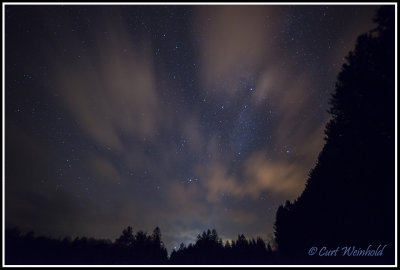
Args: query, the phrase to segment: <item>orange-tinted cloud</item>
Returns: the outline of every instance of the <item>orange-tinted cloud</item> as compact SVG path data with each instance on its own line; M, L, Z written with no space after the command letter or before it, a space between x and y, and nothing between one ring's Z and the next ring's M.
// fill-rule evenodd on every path
M138 42L129 35L124 25L116 26L114 21L113 28L110 23L98 26L107 30L109 38L105 40L97 33L93 34L92 39L99 39L98 49L92 49L90 53L80 55L79 40L72 35L70 47L77 52L76 59L65 60L56 55L50 55L55 63L55 71L56 83L54 87L59 90L62 100L69 109L85 132L96 140L98 144L121 150L122 145L120 133L138 137L152 137L157 129L157 122L159 101L156 92L154 70L151 49Z
M200 8L197 14L196 26L194 31L197 37L200 37L202 41L199 48L200 61L201 61L199 74L203 88L210 89L216 88L219 91L225 91L226 94L230 94L236 91L240 84L240 79L253 71L257 71L264 62L269 60L271 51L268 48L277 41L274 38L276 28L272 29L270 22L277 23L276 19L278 7L266 6L210 6Z

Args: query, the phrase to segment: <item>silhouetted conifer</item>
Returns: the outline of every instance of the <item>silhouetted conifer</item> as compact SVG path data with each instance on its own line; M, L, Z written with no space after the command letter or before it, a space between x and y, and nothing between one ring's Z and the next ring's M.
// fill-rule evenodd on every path
M299 198L292 203L286 202L285 206L280 206L276 214L275 235L281 257L289 263L343 263L368 264L377 263L394 264L395 200L395 154L394 150L395 120L395 59L394 6L384 6L378 10L375 21L378 25L376 29L358 37L354 51L349 53L347 60L337 78L336 89L330 102L332 118L326 126L326 143L314 168L311 172L304 191ZM320 248L324 246L331 248L350 246L365 249L370 245L376 247L387 244L382 257L347 257L339 256L328 258L308 255L308 250L314 246Z

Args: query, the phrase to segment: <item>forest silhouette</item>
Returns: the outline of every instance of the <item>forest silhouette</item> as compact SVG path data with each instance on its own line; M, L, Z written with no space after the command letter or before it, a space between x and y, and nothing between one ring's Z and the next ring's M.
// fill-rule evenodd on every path
M370 245L387 245L384 256L375 259L382 263L394 263L395 225L395 74L395 40L394 7L384 6L379 9L375 18L378 28L358 37L355 50L349 53L347 60L337 78L336 89L330 101L332 118L325 127L326 142L315 166L310 173L305 189L298 199L292 203L288 201L277 210L275 226L275 238L280 251L288 257L288 262L299 263L311 263L333 261L337 263L366 263L366 258L347 257L321 258L308 256L307 252L312 246L332 248L347 246L366 249Z
M336 88L330 102L331 107L329 111L332 116L325 129L325 144L314 167L310 172L305 189L299 197L293 202L288 201L278 209L274 228L275 232L274 249L261 238L247 240L244 235L239 234L237 240L224 243L215 230L208 230L198 235L195 243L186 246L183 244L169 255L162 241L161 230L157 227L150 235L142 231L134 233L132 227L127 227L115 241L83 238L57 240L45 237L35 237L30 233L23 235L17 228L5 229L5 264L131 264L318 264L394 264L395 250L395 70L395 23L394 6L383 6L378 11L374 20L377 24L377 28L358 37L355 49L347 55L347 60L337 78ZM334 256L330 257L311 256L307 253L311 247L323 247L332 248L350 246L365 249L369 246L387 245L382 255L373 257Z
M237 240L222 242L215 229L205 231L197 236L197 242L186 246L182 243L178 249L174 249L169 257L162 241L160 228L156 227L151 235L139 230L135 235L131 226L129 225L115 241L78 237L73 240L69 238L58 240L45 237L34 237L32 232L22 235L20 231L16 228L6 230L6 263L15 265L34 264L49 264L94 265L98 264L105 265L142 265L149 264L153 265L180 264L188 265L193 264L268 264L273 262L273 252L270 244L266 244L261 238L247 240L243 234L239 235Z

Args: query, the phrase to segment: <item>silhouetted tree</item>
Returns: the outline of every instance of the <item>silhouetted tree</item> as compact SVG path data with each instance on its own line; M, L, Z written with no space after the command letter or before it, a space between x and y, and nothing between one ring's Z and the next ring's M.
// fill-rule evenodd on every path
M198 235L196 243L187 245L181 243L179 249L172 252L169 260L161 238L161 231L157 226L151 235L139 230L134 236L132 227L127 227L115 241L96 239L84 237L77 237L72 241L69 237L59 240L43 237L34 237L33 232L24 235L16 228L6 230L6 264L41 264L68 265L101 264L105 265L126 264L136 265L145 264L185 264L189 265L204 264L273 264L273 250L266 248L266 242L260 238L247 240L243 234L239 235L237 241L226 242L224 246L215 229L206 231Z
M368 264L377 263L394 264L394 250L395 162L394 141L395 129L395 73L394 6L383 6L378 11L375 20L377 28L359 37L354 51L349 53L347 60L337 78L336 89L330 102L332 118L326 126L326 143L314 168L310 173L305 189L299 198L292 203L286 202L285 206L280 206L276 214L275 235L280 254L288 263L323 263ZM326 258L308 256L307 252L312 246L333 248L347 246L354 246L365 249L370 245L376 246L388 244L382 257L345 257L341 256Z
M154 264L165 264L167 261L167 257L168 253L161 239L162 237L161 231L159 227L156 227L153 231L153 233L151 237L152 247L152 252L155 256L154 257L158 259L154 260Z
M127 227L123 231L121 235L114 243L109 240L100 240L92 238L81 237L76 237L72 242L70 238L59 240L43 237L34 237L33 231L23 236L17 228L10 229L6 229L5 237L6 249L6 264L17 264L21 265L28 264L55 264L53 265L100 264L108 265L117 264L168 264L167 251L161 242L161 230L157 227L154 231L152 236L148 236L145 232L139 231L135 236L131 227Z
M121 247L127 247L125 248L131 247L134 243L135 239L133 234L133 230L132 227L128 226L127 228L123 230L122 235L117 239L116 240L116 244Z
M152 239L155 243L160 243L158 244L163 245L161 241L161 231L159 227L157 227L153 230Z
M172 252L170 260L171 264L186 264L190 265L205 264L213 265L224 264L228 265L241 264L269 264L273 263L272 256L272 250L267 251L265 242L260 238L248 240L246 238L243 234L239 235L237 241L232 241L232 244L227 241L223 244L215 229L205 231L197 236L197 240L194 245L190 244L187 247L182 243L179 249Z

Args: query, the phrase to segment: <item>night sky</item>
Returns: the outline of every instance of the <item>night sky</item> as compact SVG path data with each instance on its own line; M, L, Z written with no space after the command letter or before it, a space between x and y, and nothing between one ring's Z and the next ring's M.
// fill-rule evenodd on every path
M35 234L55 237L78 236L115 239L130 224L134 231L142 230L150 232L159 225L168 252L181 243L194 242L197 234L208 228L215 228L222 240L235 239L240 232L249 237L261 236L265 240L271 240L277 207L287 200L293 200L299 196L323 146L324 128L328 119L329 99L345 56L354 47L357 36L373 28L372 20L377 6L272 6L268 5L248 6L68 6L5 6L5 146L5 226L18 226L24 231L34 230Z

